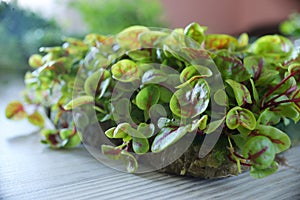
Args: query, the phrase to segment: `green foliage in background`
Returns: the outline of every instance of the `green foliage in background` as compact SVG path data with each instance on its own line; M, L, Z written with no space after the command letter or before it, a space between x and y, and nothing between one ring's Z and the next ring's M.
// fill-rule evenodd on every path
M300 35L300 14L298 13L292 13L287 20L283 21L279 26L279 29L282 34L290 36L299 37Z
M18 68L16 69L24 68L28 65L27 62L29 56L34 53L38 51L38 49L41 45L46 46L50 46L55 45L60 43L61 32L57 25L52 21L48 21L33 13L29 11L24 10L20 8L14 4L8 4L4 2L0 2L0 7L0 68Z
M89 0L75 0L70 2L70 6L74 7L79 11L88 27L90 32L105 34L114 34L129 26L134 25L143 25L153 27L160 27L165 25L162 19L162 8L158 0L103 0L99 1Z

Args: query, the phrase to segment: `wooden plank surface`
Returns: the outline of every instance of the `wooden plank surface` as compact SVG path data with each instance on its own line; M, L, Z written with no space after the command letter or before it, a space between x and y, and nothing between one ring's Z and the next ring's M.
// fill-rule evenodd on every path
M22 87L22 81L19 79L12 83L8 81L4 87L0 87L0 93L2 98L0 101L0 199L24 200L63 199L61 200L74 199L193 199L254 199L259 199L263 200L274 199L279 199L296 200L300 199L300 173L298 170L282 167L276 174L264 179L253 179L246 173L233 177L214 180L203 180L194 178L180 177L155 172L137 175L118 172L103 165L96 160L82 147L70 151L60 150L52 150L39 143L40 138L38 133L33 132L34 128L30 126L27 122L12 122L8 121L3 117L4 107L7 102L19 96L19 92ZM296 167L300 166L300 146L287 151L286 155L290 165ZM0 81L6 80L3 74L0 74Z

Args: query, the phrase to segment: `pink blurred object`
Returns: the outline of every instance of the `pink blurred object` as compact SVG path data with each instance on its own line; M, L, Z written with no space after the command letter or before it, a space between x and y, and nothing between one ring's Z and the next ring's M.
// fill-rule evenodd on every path
M287 18L290 13L300 11L300 1L296 0L253 0L249 1L245 0L187 0L184 1L180 0L161 0L164 8L167 19L171 22L171 28L179 27L183 27L193 21L195 21L201 24L209 27L208 33L221 33L236 34L247 31L266 26L273 26Z

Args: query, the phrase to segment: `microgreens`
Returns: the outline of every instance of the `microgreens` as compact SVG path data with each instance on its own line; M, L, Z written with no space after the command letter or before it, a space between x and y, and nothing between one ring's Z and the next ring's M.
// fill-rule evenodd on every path
M291 142L287 134L275 127L288 119L298 122L300 118L300 67L299 56L293 57L295 50L292 42L283 36L275 35L264 36L249 44L247 34L242 34L239 39L226 34L205 34L206 27L193 23L183 29L176 29L170 32L154 30L141 26L132 26L112 37L93 34L87 35L85 40L69 39L60 47L42 48L43 55L33 55L30 59L30 63L35 70L26 74L25 78L24 105L17 101L11 102L6 108L6 117L12 119L20 119L27 117L32 124L43 127L44 120L37 108L43 107L48 118L53 122L55 129L43 128L44 142L54 148L73 147L80 143L80 132L75 126L86 127L93 123L105 124L104 135L116 145L102 145L102 153L112 160L123 160L129 172L134 172L139 168L135 154L140 156L149 153L158 153L172 147L186 135L195 134L194 142L198 142L224 125L221 137L227 138L227 142L222 148L228 152L226 159L237 164L239 173L243 165L251 168L250 175L259 179L275 172L279 166L274 159L276 155L290 148ZM224 84L224 90L216 90L211 80L217 74L211 67L211 62L192 63L187 60L200 58L211 58L219 71ZM212 119L211 101L227 107L226 115L217 119ZM74 83L79 69L87 75L78 80L83 82L84 87L80 96L74 99L72 97L73 91L77 89ZM86 115L73 116L71 111L79 107L86 109ZM86 105L91 105L97 117L97 122L90 121L88 114L90 108ZM28 114L24 108L28 106L35 106L34 112ZM186 37L193 39L195 44L192 49ZM176 54L175 49L181 46L181 55ZM126 94L132 94L125 99Z

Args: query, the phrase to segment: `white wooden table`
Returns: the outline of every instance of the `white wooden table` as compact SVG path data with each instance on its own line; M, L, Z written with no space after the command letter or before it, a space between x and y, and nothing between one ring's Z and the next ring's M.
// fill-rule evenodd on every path
M22 87L22 76L13 82L6 74L0 73L0 110L0 199L27 200L60 199L64 200L69 199L169 199L242 199L246 200L251 199L259 199L263 200L274 199L300 200L300 172L283 166L276 174L264 179L253 179L246 173L239 176L215 180L206 180L184 177L178 177L166 174L154 172L140 175L128 174L116 171L104 166L96 160L82 147L67 151L65 150L52 150L39 143L40 137L38 133L33 133L35 129L26 122L13 122L9 121L4 118L4 108L6 103L11 100L18 98L18 94ZM286 154L290 165L300 167L300 147L289 150ZM3 81L8 83L3 86Z

